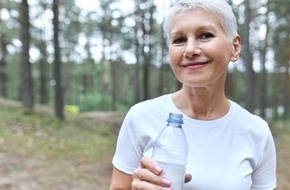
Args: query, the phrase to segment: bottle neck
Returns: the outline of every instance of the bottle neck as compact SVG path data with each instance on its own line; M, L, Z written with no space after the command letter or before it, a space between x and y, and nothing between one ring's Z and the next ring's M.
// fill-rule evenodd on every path
M168 126L177 127L177 128L181 128L181 124L180 123L170 122L166 125Z

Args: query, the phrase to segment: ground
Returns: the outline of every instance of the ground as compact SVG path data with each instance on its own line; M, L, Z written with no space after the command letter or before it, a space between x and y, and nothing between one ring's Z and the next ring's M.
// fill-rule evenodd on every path
M111 161L119 128L125 114L107 112L87 113L83 114L75 119L66 119L69 121L61 122L48 115L47 110L41 114L24 110L20 111L20 105L5 105L0 100L0 190L108 190L110 182L112 167Z
M16 157L13 155L2 153L0 155L1 171L0 180L0 189L3 190L107 190L110 181L111 169L111 164L109 160L98 163L90 162L79 160L79 162L70 162L69 160L65 161L66 160L59 161L62 168L50 168L49 166L45 167L45 159L39 160L34 158L22 157ZM77 176L78 172L86 173L87 176L78 176L77 179L68 181L66 175L73 175Z
M282 132L274 136L275 138L276 147L277 155L277 171L278 185L276 189L279 190L290 190L290 145L290 135L289 131L284 133Z

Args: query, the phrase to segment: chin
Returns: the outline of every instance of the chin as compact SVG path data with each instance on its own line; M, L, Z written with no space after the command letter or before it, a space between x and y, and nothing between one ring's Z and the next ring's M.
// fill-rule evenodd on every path
M211 83L208 81L199 81L193 80L195 81L190 80L192 81L187 81L184 80L180 82L184 85L182 86L189 87L206 87L210 85Z

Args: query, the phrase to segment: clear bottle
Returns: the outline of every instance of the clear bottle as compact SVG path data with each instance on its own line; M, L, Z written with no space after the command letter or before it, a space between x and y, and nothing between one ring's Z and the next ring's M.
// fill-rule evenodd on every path
M152 158L160 164L163 169L162 175L170 179L171 181L171 190L182 190L183 188L188 152L188 144L184 132L182 128L183 120L183 115L175 113L169 113L169 117L167 120L168 124L161 132L156 139L153 151Z

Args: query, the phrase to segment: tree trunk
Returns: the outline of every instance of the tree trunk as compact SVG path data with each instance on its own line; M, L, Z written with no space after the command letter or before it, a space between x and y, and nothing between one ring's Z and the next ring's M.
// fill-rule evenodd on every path
M21 34L22 48L20 66L20 74L21 78L20 95L21 101L24 107L31 109L34 107L33 89L32 82L32 76L31 65L29 59L30 36L29 30L30 26L29 19L29 8L27 0L22 0L21 5Z
M260 94L261 98L260 99L260 116L264 118L266 117L266 113L265 113L267 106L267 73L265 65L266 65L266 58L268 46L268 42L269 26L268 18L269 8L269 1L267 4L267 11L265 20L266 30L264 42L263 46L261 50L261 58L262 74Z
M144 100L149 99L150 97L150 67L152 59L152 40L151 40L153 33L154 21L153 16L155 8L153 2L144 2L142 3L147 4L149 12L148 17L146 13L146 9L141 11L142 18L142 22L143 40L143 45L142 54L144 59L143 60L143 86Z
M0 75L1 95L3 98L7 98L7 76L6 69L7 63L6 59L7 55L7 45L6 40L4 34L1 34L0 42L1 52L0 69ZM0 26L2 26L1 24Z
M112 110L115 111L116 111L117 107L117 91L118 93L117 86L117 62L113 60L111 60L110 63L111 76L112 84L111 96L112 100Z
M98 81L99 91L101 95L102 98L106 96L106 92L105 77L105 72L106 68L105 67L106 61L106 57L105 52L107 48L107 46L105 42L106 37L105 32L106 31L102 31L102 49L102 53L100 61L98 67Z
M137 22L134 28L135 36L134 41L135 45L135 49L136 63L134 73L134 103L136 103L140 101L140 79L139 75L140 69L140 43L138 39L139 38L138 33L138 22Z
M48 71L47 58L46 43L44 36L45 31L42 28L40 31L40 39L42 39L40 43L40 49L39 47L42 56L40 60L39 66L40 74L39 78L40 84L39 90L40 100L40 104L46 104L49 102L48 89L48 74L47 69ZM44 11L48 10L47 9L47 5L43 2L41 2L43 10Z
M244 50L243 54L244 53L243 57L245 65L246 70L245 73L245 107L248 111L253 112L254 110L254 81L253 76L254 78L252 65L253 59L250 43L249 36L250 38L250 33L251 13L250 4L249 0L244 0L245 6L245 14L244 33L244 38L243 36L244 42L243 41Z
M116 66L117 62L114 60L113 60L111 56L113 53L111 49L111 48L113 44L113 34L111 33L107 33L109 42L109 52L110 56L108 62L109 60L110 72L111 77L110 75L112 85L111 92L112 108L110 108L114 111L116 110L117 100L117 70Z
M166 58L165 53L165 49L167 49L166 42L166 37L164 35L164 31L162 25L161 26L161 33L160 37L161 41L160 45L161 51L160 63L159 76L159 77L158 94L161 95L164 93L164 75L165 71L164 68L165 56Z
M44 40L39 43L41 43L40 47L40 51L42 55L42 58L41 58L39 67L40 73L39 79L40 83L40 87L39 91L40 95L40 103L42 104L46 104L49 102L48 89L48 79L47 72L48 68L47 61L46 42Z
M145 100L149 98L149 63L150 65L149 51L148 42L150 37L147 30L146 23L147 22L145 15L145 10L141 10L141 14L142 20L141 26L143 37L143 42L141 50L141 54L143 59L143 80L143 100ZM148 48L147 50L145 49Z
M84 67L85 67L85 73L83 75L83 84L84 88L83 89L83 93L87 93L91 91L94 87L94 79L93 75L94 67L94 59L92 58L91 47L90 42L87 42L85 49L87 53L88 57L86 60Z
M285 94L283 103L284 107L284 111L283 118L284 121L287 121L289 117L289 111L290 97L289 99L290 94L290 47L288 42L288 52L286 50L286 53L289 53L285 58L286 58L285 63L285 74L284 93ZM290 36L290 32L288 30L288 36Z
M54 16L53 18L54 34L54 64L54 70L55 90L55 116L62 120L64 119L64 107L63 90L61 76L61 60L60 56L59 37L59 18L58 20L59 14L59 0L53 0L53 12Z

